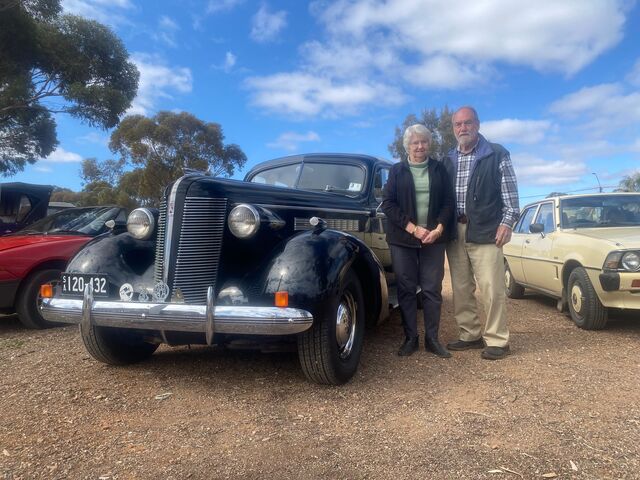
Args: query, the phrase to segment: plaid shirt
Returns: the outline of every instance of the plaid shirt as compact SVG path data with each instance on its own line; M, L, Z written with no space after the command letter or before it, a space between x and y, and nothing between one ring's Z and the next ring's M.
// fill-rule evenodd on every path
M501 175L501 195L503 203L503 213L501 224L513 229L519 215L519 202L516 177L510 157L507 153L500 161L499 168ZM472 165L476 158L476 148L478 144L478 142L468 154L464 154L457 148L458 161L455 185L458 214L465 214L466 193Z

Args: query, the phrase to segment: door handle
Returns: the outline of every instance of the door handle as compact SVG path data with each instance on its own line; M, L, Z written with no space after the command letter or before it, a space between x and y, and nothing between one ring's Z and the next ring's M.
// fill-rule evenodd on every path
M530 240L526 239L528 240L525 240L526 245L527 244L530 244Z

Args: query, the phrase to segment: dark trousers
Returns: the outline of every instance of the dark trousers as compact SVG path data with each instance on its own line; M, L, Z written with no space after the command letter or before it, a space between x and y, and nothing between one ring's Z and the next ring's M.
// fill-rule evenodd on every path
M398 298L405 335L410 338L418 337L417 324L417 301L416 294L417 286L421 286L425 333L426 338L437 340L441 313L442 297L441 292L444 273L444 266L445 244L431 244L418 249L394 245L390 245L393 267L396 275Z

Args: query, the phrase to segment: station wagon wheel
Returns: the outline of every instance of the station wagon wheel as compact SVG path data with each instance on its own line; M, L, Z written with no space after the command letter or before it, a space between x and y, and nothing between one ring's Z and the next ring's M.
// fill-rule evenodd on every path
M588 330L596 330L604 328L607 322L608 316L607 309L602 305L584 268L578 267L571 272L568 283L569 302L569 310L572 318L578 327Z
M42 317L39 308L42 301L40 294L40 285L48 283L54 283L59 282L61 271L57 269L47 269L33 272L24 280L24 283L17 295L15 308L21 322L25 327L33 329L41 329L53 327L60 324L49 322Z
M365 324L364 305L362 292L359 280L352 271L348 271L342 280L337 297L329 301L327 306L315 316L313 326L298 337L298 349L301 366L307 378L318 383L336 385L344 383L354 375L357 369L362 348Z
M517 283L513 277L507 262L505 260L505 272L504 276L506 291L508 297L514 299L519 299L523 297L524 293L524 287Z

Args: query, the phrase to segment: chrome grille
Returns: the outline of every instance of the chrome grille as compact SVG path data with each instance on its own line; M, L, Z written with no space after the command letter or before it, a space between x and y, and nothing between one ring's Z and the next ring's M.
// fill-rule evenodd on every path
M179 241L173 281L169 283L174 294L179 287L186 303L205 303L208 285L215 288L224 230L227 202L227 198L211 198L187 197L185 201L183 219L179 234Z
M166 199L163 199L160 204L159 213L155 258L154 279L156 283L162 281L163 277L164 257L164 250L166 227L166 222L167 206Z

